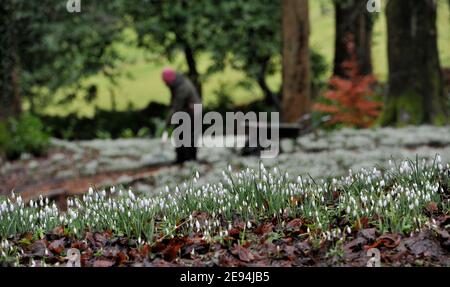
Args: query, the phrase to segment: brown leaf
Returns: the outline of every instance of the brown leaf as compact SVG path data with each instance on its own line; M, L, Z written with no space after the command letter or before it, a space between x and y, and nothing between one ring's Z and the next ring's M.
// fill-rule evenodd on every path
M390 234L385 234L381 236L380 236L374 244L366 246L365 247L366 250L373 248L377 248L381 246L384 246L388 248L393 248L397 247L400 243L401 237L396 235Z
M284 247L283 249L286 257L290 260L295 260L296 256L297 257L295 253L296 253L296 248L293 246L288 245L284 245Z
M229 254L226 250L222 249L217 251L216 251L214 256L217 258L218 258L218 265L221 267L236 267L241 265L243 263L240 261L235 257Z
M95 233L94 236L95 241L101 244L101 245L105 245L107 241L108 237L107 233L101 234L103 233Z
M49 246L49 250L59 255L63 252L65 248L64 249L64 245L65 241L63 237L62 239L55 240L51 242Z
M58 226L56 227L52 230L52 232L53 234L59 236L63 236L64 234L64 228L62 226Z
M163 256L164 259L170 262L176 259L181 248L183 246L189 242L189 239L186 237L175 237L169 241L167 248L162 252Z
M163 260L159 258L156 258L156 259L150 262L148 262L144 261L144 266L147 267L175 267L176 265Z
M129 257L134 260L140 260L141 256L139 251L135 248L131 248L128 253Z
M355 225L355 229L358 230L362 229L367 228L369 224L369 220L368 218L364 216L365 217L361 217L359 221L356 221Z
M180 244L175 244L167 247L163 252L163 258L167 261L171 262L177 258L178 253L180 250L182 245Z
M257 227L254 231L255 234L260 235L264 235L273 231L273 225L270 223L266 224L262 224Z
M366 238L358 237L348 243L344 245L344 249L347 253L356 252L360 251L367 242Z
M80 260L81 266L87 266L90 258L92 256L92 252L90 249L86 251L82 253L81 252Z
M231 231L230 229L228 233L229 235L230 236L235 238L239 238L240 232L238 229L231 229Z
M253 254L247 249L240 245L236 244L235 244L232 250L231 249L232 254L237 255L241 261L248 262L252 261L255 259Z
M370 228L368 229L363 229L359 230L357 235L358 237L361 236L365 238L370 241L372 241L376 239L376 228Z
M438 211L438 207L437 203L433 202L431 202L426 206L426 210L431 213L437 213Z
M93 267L110 267L114 265L114 262L110 260L102 259L100 260L96 260L93 265Z
M42 257L45 255L46 245L46 241L44 240L39 240L37 241L36 241L30 246L30 250L33 256L38 256Z
M293 229L299 227L301 227L303 223L301 219L297 218L289 222L286 226L288 229Z
M312 248L311 244L306 240L295 244L297 250L301 251L304 255L308 255Z
M150 248L151 249L149 245L146 244L142 246L140 250L140 252L143 257L147 257L150 252Z
M88 245L86 243L79 241L74 241L76 242L72 242L71 247L71 248L75 248L81 251L88 249Z
M392 234L386 234L379 237L378 240L382 240L385 247L392 248L394 248L399 245L401 238L400 236Z
M124 252L120 251L117 255L117 259L116 261L119 266L127 262L128 258L128 257Z

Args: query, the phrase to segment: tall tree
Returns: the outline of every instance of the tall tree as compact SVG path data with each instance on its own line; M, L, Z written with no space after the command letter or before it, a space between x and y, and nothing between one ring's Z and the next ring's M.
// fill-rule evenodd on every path
M282 119L287 122L296 122L304 115L310 113L311 109L310 88L311 90L310 79L309 35L309 13L308 0L282 0L282 7L283 45L283 87L282 110Z
M346 74L342 66L343 62L350 59L351 55L348 54L347 43L347 39L349 34L353 35L356 48L357 59L359 63L359 72L363 75L368 75L372 73L372 67L371 52L373 24L376 13L368 13L366 6L367 1L355 0L333 0L335 8L335 45L334 68L334 76L346 77Z
M218 8L213 11L217 14L211 17L211 25L208 26L213 29L216 35L221 35L221 37L213 38L208 41L208 49L215 63L212 67L221 69L228 64L232 67L245 73L249 81L258 85L264 96L264 101L266 105L274 107L279 110L281 103L281 86L274 89L269 86L267 78L279 71L279 61L281 53L281 0L235 0L233 1L219 1Z
M408 124L443 123L447 121L446 106L443 88L443 82L437 44L437 29L436 25L437 5L436 0L389 0L386 9L388 29L389 87L382 124L386 125L391 124Z
M15 117L19 115L21 111L21 103L19 89L17 65L18 65L17 42L16 34L17 32L17 27L9 24L13 22L14 9L13 4L7 1L0 4L0 59L2 59L0 63L0 121L12 116Z
M62 86L73 86L82 79L105 69L111 72L120 58L114 49L110 47L113 42L120 39L122 28L121 20L116 17L114 13L122 2L116 0L100 4L82 2L82 13L70 14L66 9L66 1L53 0L30 1L26 0L9 0L0 2L0 67L1 71L0 118L6 118L10 116L17 116L21 110L21 98L34 99L36 91L47 90L45 97L39 94L40 100L53 96L55 91Z
M181 51L188 69L187 74L197 88L200 94L202 94L202 76L198 66L198 58L201 52L204 52L210 38L218 35L212 35L210 13L220 18L220 15L213 14L216 8L212 0L202 0L190 1L186 0L172 1L162 1L128 0L125 11L132 19L134 27L138 33L140 46L146 48L153 53L156 53L171 59Z

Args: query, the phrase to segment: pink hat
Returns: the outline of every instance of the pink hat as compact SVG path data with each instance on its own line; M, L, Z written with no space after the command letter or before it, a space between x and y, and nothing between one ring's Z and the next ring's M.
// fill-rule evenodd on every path
M163 81L167 84L172 84L176 79L176 71L174 69L170 68L164 68L162 73L162 77Z

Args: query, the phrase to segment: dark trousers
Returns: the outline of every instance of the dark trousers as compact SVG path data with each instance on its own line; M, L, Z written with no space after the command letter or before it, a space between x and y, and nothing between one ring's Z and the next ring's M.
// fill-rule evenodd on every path
M176 163L183 163L187 161L195 161L197 158L197 148L195 147L178 147L180 148L176 148Z
M182 146L175 149L176 153L176 163L183 163L189 161L196 161L197 157L197 147L194 147L196 139L196 135L194 133L194 115L193 111L189 110L185 111L189 114L191 121L191 143L190 147L188 147Z

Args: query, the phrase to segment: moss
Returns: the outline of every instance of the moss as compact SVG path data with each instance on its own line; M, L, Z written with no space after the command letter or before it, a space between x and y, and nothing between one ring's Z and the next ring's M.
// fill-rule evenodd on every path
M433 125L440 126L444 126L448 124L449 123L448 118L446 115L442 114L439 115L434 117L432 123Z
M425 114L424 110L424 106L422 104L422 97L416 92L410 90L398 95L391 95L388 99L386 104L380 121L382 126L393 125L399 126L412 125L417 125L423 123Z

